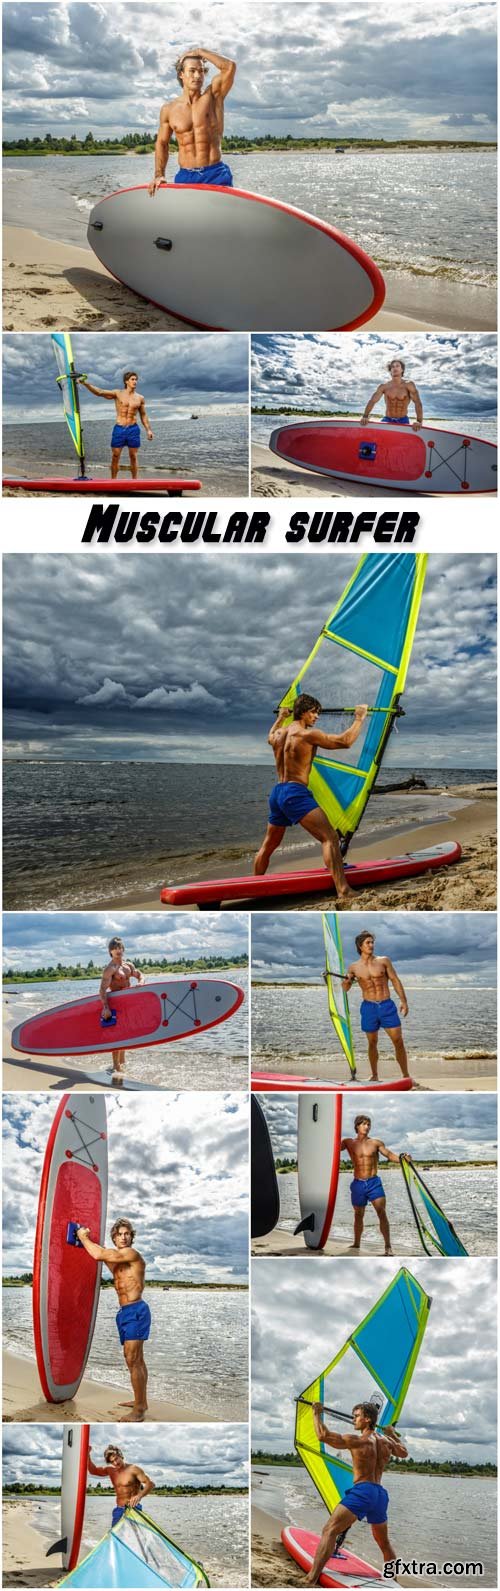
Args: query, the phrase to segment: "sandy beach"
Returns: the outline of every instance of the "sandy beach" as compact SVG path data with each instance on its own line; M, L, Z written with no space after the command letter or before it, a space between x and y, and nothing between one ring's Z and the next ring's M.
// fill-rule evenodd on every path
M443 819L411 828L386 831L383 837L373 841L355 841L349 851L349 859L358 862L363 859L390 857L439 844L446 840L457 840L462 848L462 856L459 862L449 867L405 880L392 881L356 892L351 903L354 910L496 910L497 830L496 787L473 785L455 785L447 791L444 786L429 789L422 798L448 793L453 801L463 799L464 805L453 810ZM331 895L267 896L264 901L252 900L251 910L325 910L340 906L333 890ZM96 900L93 904L114 909L150 909L157 896L153 893L138 898ZM306 863L293 862L296 870L317 865L317 858L311 854ZM271 870L279 874L280 866Z
M190 326L143 300L110 276L90 250L43 237L30 229L8 225L4 229L4 296L3 326L5 331L100 330L140 331L172 328L190 330ZM422 317L404 313L398 299L398 288L389 281L385 306L370 322L370 329L382 331L418 331L455 329L459 326L482 329L481 311L467 313L466 301L459 306L458 319L451 315L453 325L449 328L443 321L443 307L438 290L427 287L427 293L434 295L434 309ZM487 329L491 322L487 318L484 323Z
M373 1257L371 1253L353 1253L352 1247L330 1237L321 1250L308 1249L301 1234L295 1235L277 1226L274 1230L262 1238L252 1239L251 1252L253 1257L297 1257L309 1259L325 1256L339 1256L365 1259ZM393 1242L394 1252L398 1258L411 1258L415 1252L415 1246L404 1246L394 1238ZM380 1256L384 1254L383 1242L381 1238L380 1243Z
M18 1357L6 1350L3 1356L3 1420L25 1422L37 1421L62 1423L66 1421L118 1421L126 1416L125 1402L130 1400L131 1394L124 1381L123 1389L84 1377L75 1399L55 1404L46 1402L41 1391L35 1361ZM211 1423L215 1416L209 1411L199 1415L180 1404L174 1404L149 1396L148 1421Z
M56 1585L61 1576L61 1569L56 1567L56 1561L46 1562L47 1540L30 1522L33 1512L33 1498L21 1501L3 1500L2 1562L3 1567L2 1582L3 1586L35 1588Z

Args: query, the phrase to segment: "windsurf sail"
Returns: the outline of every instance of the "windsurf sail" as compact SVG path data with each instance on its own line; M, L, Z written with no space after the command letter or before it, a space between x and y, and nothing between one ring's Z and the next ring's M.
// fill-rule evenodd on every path
M59 1585L105 1589L111 1587L130 1588L157 1587L196 1587L210 1584L203 1568L173 1542L149 1516L128 1507L121 1519L93 1549L76 1569L59 1581Z
M400 1163L411 1207L422 1245L426 1253L433 1256L467 1256L468 1252L459 1239L452 1224L431 1192L417 1168L400 1156Z
M409 1271L402 1267L378 1301L356 1328L332 1361L303 1391L297 1401L295 1440L296 1451L309 1473L328 1511L332 1512L352 1482L351 1463L336 1455L333 1449L318 1440L314 1427L312 1404L318 1402L324 1405L326 1418L332 1413L334 1430L338 1419L351 1421L353 1405L360 1402L375 1401L379 1410L378 1429L396 1423L402 1410L420 1349L432 1301Z
M279 705L292 707L302 689L318 698L325 712L349 711L329 704L334 701L367 703L370 710L355 745L332 754L320 749L314 758L308 786L339 836L344 855L359 824L375 782L393 725L403 711L399 703L405 684L416 629L426 569L426 553L374 554L364 554L301 670Z
M326 966L324 975L327 988L330 1017L353 1077L356 1077L356 1064L347 993L343 989L341 980L345 973L343 951L338 914L334 912L322 913L325 946Z
M51 338L59 374L56 379L62 396L65 416L72 440L80 462L80 476L85 479L85 452L79 400L78 381L76 375L70 334L66 333L52 334Z

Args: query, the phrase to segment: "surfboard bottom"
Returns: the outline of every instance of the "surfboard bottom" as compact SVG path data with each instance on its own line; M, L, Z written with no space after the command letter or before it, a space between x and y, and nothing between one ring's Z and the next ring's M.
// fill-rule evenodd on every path
M328 869L319 868L290 871L258 876L251 875L167 886L162 889L160 897L162 903L170 906L189 905L207 906L220 905L226 900L254 899L284 895L298 895L312 893L335 893L335 887ZM446 841L434 846L389 858L368 860L345 865L346 879L352 889L359 889L393 880L408 878L455 863L461 858L461 846L456 841Z

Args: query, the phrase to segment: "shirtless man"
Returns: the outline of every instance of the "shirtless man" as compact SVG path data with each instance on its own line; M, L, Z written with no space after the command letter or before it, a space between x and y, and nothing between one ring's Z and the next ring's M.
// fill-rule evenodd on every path
M154 1490L154 1483L136 1463L127 1463L121 1450L114 1444L109 1444L104 1453L105 1466L96 1466L91 1457L91 1449L89 1445L88 1471L93 1477L109 1478L115 1491L116 1502L112 1512L112 1526L116 1525L128 1506L142 1513L142 1504L146 1496Z
M269 799L269 820L264 840L254 860L254 874L261 875L266 872L271 856L281 843L287 828L300 824L321 844L325 866L330 870L339 900L350 901L353 893L347 883L337 833L307 787L313 760L318 748L333 751L350 747L358 738L368 710L366 705L356 706L352 726L341 734L328 734L315 727L322 709L317 699L304 693L298 696L293 707L293 722L285 725L290 716L290 707L282 707L267 737L274 753L278 781L271 791Z
M394 359L388 364L390 379L380 383L365 408L361 423L366 425L373 409L381 398L385 399L386 413L381 423L403 425L410 425L408 411L411 402L415 405L416 418L412 423L412 428L418 431L423 423L423 409L421 399L415 384L411 381L404 381L405 364L402 360Z
M136 391L138 378L137 373L133 371L125 371L123 378L123 389L100 389L83 376L79 378L81 385L94 395L116 403L116 419L111 438L111 478L116 479L118 474L121 452L124 447L128 448L132 479L138 479L138 460L137 455L141 445L139 418L145 430L148 441L152 441L154 436L146 411L144 397Z
M369 1082L378 1082L378 1031L382 1028L386 1031L393 1045L396 1059L403 1077L409 1078L407 1053L403 1039L400 1017L395 1004L390 995L390 982L399 996L401 1017L407 1017L409 1008L404 988L388 956L374 956L375 935L369 932L362 932L354 939L360 958L350 965L342 982L344 989L347 993L355 981L359 984L363 997L360 1009L362 1030L368 1037L368 1055L371 1071Z
M407 1458L408 1451L393 1427L385 1426L382 1435L375 1431L379 1411L375 1405L367 1402L355 1406L352 1412L355 1434L346 1436L327 1427L321 1417L323 1404L313 1404L313 1420L318 1440L334 1448L350 1452L352 1460L353 1481L324 1527L310 1572L304 1581L304 1585L317 1585L325 1562L334 1552L338 1537L344 1535L356 1520L366 1519L371 1527L373 1537L382 1554L384 1563L392 1562L397 1557L389 1538L387 1521L388 1493L381 1483L382 1476L391 1458Z
M155 147L155 174L149 186L149 194L153 198L164 180L172 135L177 139L179 167L174 180L176 184L191 185L203 184L233 186L233 178L229 166L222 160L221 141L224 129L224 101L233 85L236 72L236 63L207 49L194 46L182 54L176 63L176 75L182 91L180 95L161 107L159 130ZM205 88L204 81L208 69L207 62L216 67L216 75Z
M151 1313L148 1305L142 1297L145 1283L145 1262L137 1250L133 1247L134 1229L127 1220L116 1220L111 1230L111 1241L115 1247L108 1248L91 1241L88 1228L80 1227L77 1231L77 1237L88 1254L94 1259L107 1265L111 1272L120 1307L116 1316L117 1327L132 1385L134 1401L121 1405L131 1410L131 1414L121 1417L126 1421L143 1422L147 1408L147 1387L148 1373L144 1358L143 1343L149 1338L151 1325Z
M360 1114L354 1120L356 1138L343 1138L341 1146L349 1155L354 1169L354 1177L350 1187L351 1201L354 1211L354 1241L350 1252L360 1254L366 1204L371 1203L377 1215L385 1247L385 1255L392 1255L390 1231L386 1210L386 1195L378 1172L380 1154L391 1162L399 1164L399 1156L385 1146L384 1141L370 1137L371 1120L368 1116ZM410 1160L411 1156L405 1155L405 1159Z
M132 978L140 985L144 984L145 980L141 972L130 962L125 961L125 948L122 939L117 936L111 939L108 945L108 949L111 959L105 968L101 980L99 993L103 1003L103 1019L113 1024L113 1013L109 1003L109 995L130 988ZM125 1067L125 1049L112 1050L113 1076L119 1077L123 1076Z

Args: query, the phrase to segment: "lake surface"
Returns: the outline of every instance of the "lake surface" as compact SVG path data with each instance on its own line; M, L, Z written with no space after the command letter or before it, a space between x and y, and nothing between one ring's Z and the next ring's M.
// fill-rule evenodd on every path
M170 1288L164 1290L146 1288L144 1295L152 1310L153 1328L147 1347L150 1396L188 1407L194 1414L209 1415L215 1421L246 1420L248 1404L248 1291L213 1291L206 1289L189 1290ZM112 1288L100 1288L98 1324L90 1352L86 1374L97 1382L127 1389L128 1377L115 1323L116 1296ZM34 1359L32 1320L32 1292L29 1286L3 1289L3 1326L5 1347L20 1357Z
M467 1583L483 1583L489 1587L496 1586L496 1486L493 1480L391 1473L388 1479L392 1533L397 1549L402 1558L436 1563L481 1562L484 1566L484 1577L468 1575ZM254 1503L284 1520L320 1532L325 1522L325 1510L306 1472L301 1468L279 1466L267 1468L258 1463L258 1477L252 1470L252 1492ZM376 1567L380 1567L380 1559L368 1526L356 1523L349 1533L349 1546ZM467 1576L428 1576L408 1583L428 1585L444 1584L464 1585Z

